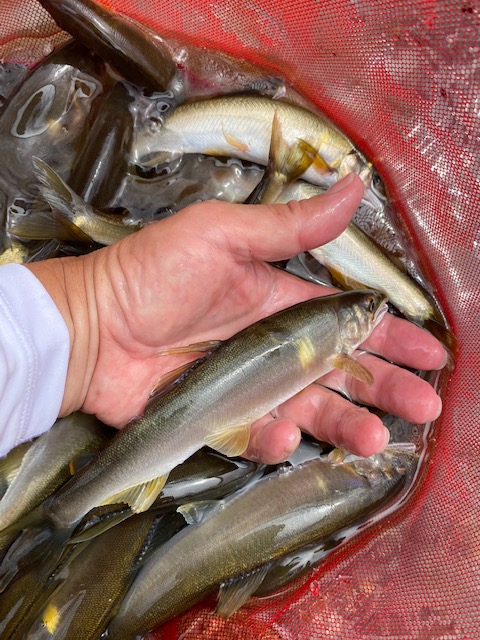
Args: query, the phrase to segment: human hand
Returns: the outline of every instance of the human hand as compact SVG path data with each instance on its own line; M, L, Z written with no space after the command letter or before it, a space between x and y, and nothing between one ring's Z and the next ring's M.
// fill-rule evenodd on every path
M286 205L234 205L216 201L197 204L133 234L115 244L85 256L47 261L28 265L53 297L70 330L71 352L62 412L62 416L80 408L119 428L141 412L151 392L163 374L179 366L187 356L159 355L175 347L210 340L225 339L261 318L303 300L333 291L301 280L268 264L331 241L347 226L363 195L363 183L352 173L322 196ZM312 385L277 409L275 420L270 414L253 424L247 456L274 463L285 459L297 447L300 437L299 427L318 438L367 456L385 447L388 435L379 418L320 385ZM323 384L346 390L353 400L372 405L419 423L437 418L441 410L440 399L430 385L409 372L369 354L362 355L376 380L370 388L335 371L321 379ZM419 369L435 369L445 365L446 352L437 340L419 327L389 315L375 330L362 347L400 364Z

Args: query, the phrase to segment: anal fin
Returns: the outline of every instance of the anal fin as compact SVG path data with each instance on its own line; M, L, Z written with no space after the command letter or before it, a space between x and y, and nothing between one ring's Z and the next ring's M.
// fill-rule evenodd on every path
M220 587L216 612L219 615L224 618L228 618L244 605L259 587L263 581L270 567L270 563L252 570L248 573L239 576L223 583Z
M145 483L138 484L118 493L113 495L99 506L110 504L125 503L129 505L134 513L140 513L147 510L154 502L165 485L168 474L153 479Z

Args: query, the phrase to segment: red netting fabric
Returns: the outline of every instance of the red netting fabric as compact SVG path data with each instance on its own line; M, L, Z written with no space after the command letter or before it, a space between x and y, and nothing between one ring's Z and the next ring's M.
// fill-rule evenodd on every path
M166 35L170 34L265 65L284 75L337 123L380 170L419 257L420 267L434 287L460 342L460 352L452 378L444 383L444 410L416 491L404 507L330 555L323 565L276 598L252 601L226 623L213 615L209 603L166 625L155 636L166 640L204 638L210 640L240 639L301 640L332 638L341 640L427 638L472 640L480 637L480 361L478 345L480 309L479 281L480 265L480 6L472 0L253 0L242 3L235 0L103 0L106 5L146 23ZM2 0L0 8L0 59L32 63L44 57L64 36L34 0Z

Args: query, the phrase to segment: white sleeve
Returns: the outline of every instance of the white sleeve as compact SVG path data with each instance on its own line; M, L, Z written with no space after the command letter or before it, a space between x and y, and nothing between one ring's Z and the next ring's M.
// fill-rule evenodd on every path
M39 280L25 266L14 264L0 266L0 458L17 445L47 431L57 419L64 393L70 346L68 329L57 307Z

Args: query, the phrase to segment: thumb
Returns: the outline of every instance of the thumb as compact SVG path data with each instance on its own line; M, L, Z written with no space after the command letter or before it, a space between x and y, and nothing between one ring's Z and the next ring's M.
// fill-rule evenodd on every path
M291 201L287 204L255 205L234 205L229 216L225 216L224 206L217 222L229 240L229 244L237 253L265 261L275 261L289 258L299 253L325 244L341 234L349 223L362 199L364 191L364 183L356 174L350 173L323 194L299 201Z

